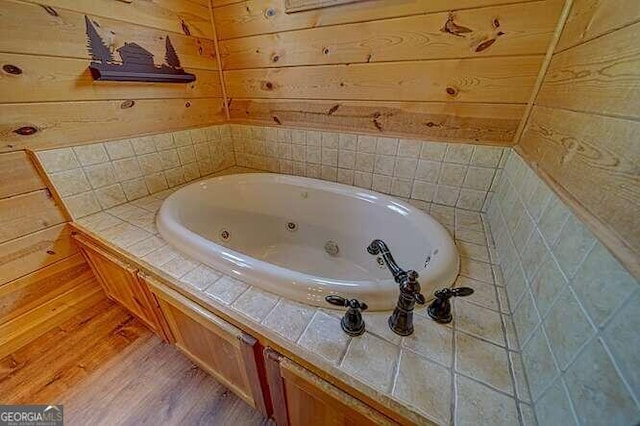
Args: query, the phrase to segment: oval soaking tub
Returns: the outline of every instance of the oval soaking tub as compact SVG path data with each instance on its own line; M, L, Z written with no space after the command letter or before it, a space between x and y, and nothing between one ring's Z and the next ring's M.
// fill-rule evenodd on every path
M452 285L458 273L459 265L458 253L450 235L435 219L410 205L378 193L350 186L302 177L264 173L247 173L210 178L191 184L175 192L165 200L159 211L157 221L159 232L167 242L196 259L222 272L289 299L316 306L332 307L323 300L326 295L335 294L367 302L371 310L386 310L395 308L399 290L386 266L375 256L369 254L365 249L375 238L385 241L400 268L418 270L423 294L429 299L435 289Z

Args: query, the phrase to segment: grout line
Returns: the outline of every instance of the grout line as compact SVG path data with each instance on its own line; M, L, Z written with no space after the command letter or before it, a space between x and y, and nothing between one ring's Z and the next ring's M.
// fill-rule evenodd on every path
M389 394L392 398L396 388L397 382L400 372L400 367L403 353L403 349L401 345L397 345L398 349L398 355L395 362L394 367L394 371L392 375L391 385L390 386Z
M320 309L316 308L312 316L305 326L298 338L294 341L297 345L298 343L307 331L314 320L320 311Z
M576 424L580 424L580 422L577 414L577 410L574 404L573 400L569 391L568 386L562 377L559 377L558 380L560 381L560 385L565 395L565 396L569 402L570 409L574 419L575 423Z
M349 337L349 340L342 354L342 355L336 364L338 368L342 368L343 363L348 352L354 340L352 337Z
M640 408L640 400L634 391L633 387L624 374L622 370L618 364L611 350L604 339L604 336L600 335L599 334L598 339L607 354L610 361L613 365L619 377L622 381L624 386L634 402L635 402L636 406Z

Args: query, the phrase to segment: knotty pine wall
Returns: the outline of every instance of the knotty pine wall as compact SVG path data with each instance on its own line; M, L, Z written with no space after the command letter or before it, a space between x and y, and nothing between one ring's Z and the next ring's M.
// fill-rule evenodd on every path
M68 219L31 163L27 152L152 133L159 133L220 122L226 119L208 0L134 0L131 4L112 0L47 0L43 2L0 0L0 205L0 358L84 308L104 297L69 234ZM170 84L93 82L87 69L89 57L85 32L85 14L96 23L102 36L115 49L127 42L136 42L153 53L157 64L164 60L165 37L169 35L184 68L198 77L193 84ZM38 130L31 136L21 136L14 131L27 125ZM18 67L19 73L11 73L8 65Z
M232 121L330 129L435 140L471 142L485 144L512 145L518 125L523 116L564 4L563 0L518 1L510 0L459 0L454 3L446 0L375 0L289 14L284 13L284 0L212 0L230 112Z
M636 0L575 0L555 50L525 129L516 149L521 156L554 188L591 230L618 258L636 278L640 278L640 76L640 3Z

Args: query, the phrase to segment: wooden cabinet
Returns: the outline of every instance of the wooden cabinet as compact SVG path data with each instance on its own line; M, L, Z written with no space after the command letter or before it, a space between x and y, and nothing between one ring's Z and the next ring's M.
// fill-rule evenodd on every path
M268 417L271 411L269 402L265 401L262 385L266 382L259 372L262 363L261 350L258 341L175 291L149 279L150 285L158 300L176 344L181 351L234 393Z
M163 325L161 313L154 297L150 292L146 284L138 279L137 269L120 260L81 236L73 236L79 244L82 252L100 283L108 296L125 307L164 340L170 340Z
M368 426L396 424L384 415L285 357L270 349L266 349L264 354L270 394L273 405L273 416L279 426L348 425Z

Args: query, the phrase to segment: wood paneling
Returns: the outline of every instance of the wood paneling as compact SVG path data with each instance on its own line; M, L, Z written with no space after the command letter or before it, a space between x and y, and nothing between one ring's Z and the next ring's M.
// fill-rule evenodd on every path
M69 226L65 224L61 224L0 244L0 285L25 275L31 272L56 262L76 253L78 249L71 239Z
M49 194L48 190L45 189L19 195L8 198L0 199L0 243L65 222L65 218L62 213Z
M88 275L82 283L54 298L48 299L26 313L0 325L0 359L16 350L70 318L79 312L99 302L106 297L92 275Z
M511 144L524 109L523 105L498 105L463 103L412 103L390 102L342 101L272 100L240 100L230 102L231 119L235 121L250 121L324 129L331 129L364 133L384 132L384 134L413 137L435 140L445 140L473 142L480 141L486 144L505 145Z
M103 17L115 19L182 34L213 38L209 18L209 13L206 1L190 0L136 0L129 3L111 0L47 0L48 11L53 15L60 14L60 8ZM26 0L38 4L38 0Z
M82 256L78 253L53 264L46 268L40 269L28 275L0 286L0 323L6 322L17 317L62 294L93 277L92 273Z
M455 2L456 11L452 11L450 2L413 0L400 2L372 1L288 14L283 13L284 0L249 0L225 5L214 2L214 18L218 34L231 121L318 128L459 142L474 142L484 144L511 145L540 70L544 55L554 34L564 0L547 0L516 2L483 0Z
M292 67L225 71L228 98L244 98L335 99L362 100L492 102L499 103L526 103L538 73L542 57L536 56L493 58L373 64L339 65L307 67Z
M33 321L40 315L54 325L83 304L91 302L90 292L83 298L72 297L82 287L62 266L79 258L64 221L68 218L49 197L46 185L26 156L24 150L38 150L175 130L215 123L225 119L223 93L208 0L141 0L127 3L110 0L51 0L44 4L34 1L0 0L0 67L0 90L3 94L0 107L0 286L9 299L3 299L3 315L15 321ZM197 80L190 84L173 84L94 82L88 74L87 67L91 58L87 46L85 15L93 21L102 38L118 59L117 49L127 42L135 42L153 54L156 64L165 61L167 36L171 40L184 68L196 75ZM25 343L45 329L37 325L15 338L12 348ZM69 295L68 299L53 291L39 276L48 277ZM37 133L22 137L14 131L22 127L33 127ZM43 286L43 297L37 299L32 290L34 285ZM55 296L58 305L44 298L48 295ZM20 290L26 292L22 303ZM26 276L23 281L11 281Z
M0 27L6 36L0 37L0 50L4 52L85 59L90 59L87 47L86 27L84 14L68 10L57 10L57 16L48 13L46 9L38 5L9 0L0 0L2 11L0 15ZM126 42L134 41L153 53L158 63L164 59L165 51L165 37L169 35L172 43L178 54L183 67L216 70L217 66L214 44L212 40L178 34L169 34L165 31L144 27L144 23L136 21L122 22L126 17L117 20L91 16L91 19L97 22L105 40L111 40L110 45L115 48L122 46ZM113 5L118 3L114 0L107 2ZM138 3L152 3L147 1Z
M620 30L603 36L554 55L535 104L574 110L636 119L640 119L640 44L637 39L640 32L640 22Z
M614 0L575 0L573 6L526 126L517 146L518 152L559 195L633 275L640 279L640 140L639 102L640 82L637 70L640 65L640 51L637 40L640 35L640 24L635 23L640 16L640 3Z
M598 36L636 22L640 19L640 3L636 0L573 0L573 6L563 31L557 47L557 51L565 50L570 47L594 38Z
M45 188L44 184L38 175L36 170L24 151L11 153L0 154L0 199Z
M222 7L217 7L214 11L218 37L222 40L260 34L275 33L299 29L334 25L439 12L444 12L452 10L452 4L450 0L408 0L398 1L378 0L370 1L365 4L354 3L336 7L308 11L290 14L285 13L284 0L247 0ZM456 10L514 3L514 0L457 0L454 5Z
M0 90L3 94L4 101L10 103L48 101L106 100L127 98L140 99L185 98L220 98L222 94L217 70L185 69L196 76L196 81L186 84L149 83L135 82L95 82L87 67L87 61L67 58L54 58L0 53L0 63L18 66L23 72L17 76L9 75L0 80Z
M470 32L458 37L442 30L451 15L446 12L400 18L341 25L338 31L332 27L323 27L222 41L220 45L221 56L225 69L335 64L344 63L365 63L423 59L427 60L494 56L544 54L557 23L548 16L558 14L564 0L549 0L547 1L460 11L456 12L454 20L457 25L467 28Z
M157 133L210 124L224 121L223 101L217 98L205 98L203 99L177 99L135 100L133 106L127 108L131 101L126 99L114 101L94 101L59 103L0 104L0 152L12 151L27 148L48 149L63 146L77 145L94 141L108 140L149 133ZM40 130L36 134L29 136L20 136L13 131L23 126L33 126Z

